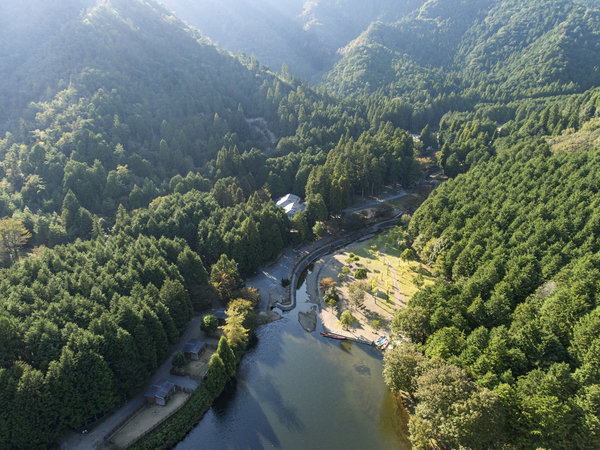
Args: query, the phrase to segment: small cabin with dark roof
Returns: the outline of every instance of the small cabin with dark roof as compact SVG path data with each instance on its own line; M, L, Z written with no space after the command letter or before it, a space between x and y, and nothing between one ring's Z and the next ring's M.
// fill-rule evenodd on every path
M194 360L198 360L203 352L205 347L205 343L197 339L190 339L184 346L182 351L183 351L185 357Z
M157 404L162 406L166 405L166 403L175 390L175 384L165 379L160 379L145 392L145 397L148 402Z

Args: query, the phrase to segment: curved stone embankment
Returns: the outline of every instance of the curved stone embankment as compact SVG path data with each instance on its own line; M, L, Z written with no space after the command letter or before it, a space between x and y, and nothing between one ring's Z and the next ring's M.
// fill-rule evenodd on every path
M370 226L366 229L352 233L342 238L332 241L330 240L325 242L320 246L303 255L294 265L291 272L289 289L290 289L289 303L276 302L272 306L285 311L292 311L296 306L296 285L301 274L311 263L327 254L332 252L337 249L348 245L356 241L369 238L378 233L394 226L399 218L406 211L401 211L392 218Z

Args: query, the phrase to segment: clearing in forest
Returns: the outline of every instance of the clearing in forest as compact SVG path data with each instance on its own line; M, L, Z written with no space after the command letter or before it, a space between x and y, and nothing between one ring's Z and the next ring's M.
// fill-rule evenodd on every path
M414 251L407 246L404 232L398 228L365 241L353 244L318 261L313 272L309 276L309 292L314 300L317 294L322 305L321 320L327 330L342 334L349 334L371 340L389 330L395 312L406 304L411 297L421 288L433 282L434 278L429 269L423 264L414 260ZM341 313L346 310L350 311L356 320L352 326L345 329L338 323ZM339 296L337 306L331 306L326 303L328 297L326 293L331 285Z
M153 427L162 422L180 408L182 407L186 400L192 394L180 391L176 391L169 399L165 406L161 406L154 404L148 404L137 414L119 431L111 438L111 442L118 448L126 448Z

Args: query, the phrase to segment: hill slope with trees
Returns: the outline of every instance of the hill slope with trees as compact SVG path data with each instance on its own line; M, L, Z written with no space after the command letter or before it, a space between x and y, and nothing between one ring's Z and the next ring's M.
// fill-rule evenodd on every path
M65 4L64 21L59 28L56 14L49 15L48 22L58 27L40 27L40 47L20 49L16 55L22 60L12 68L14 79L3 86L2 122L8 132L0 142L1 176L4 184L0 197L0 216L17 215L32 233L33 244L56 245L73 239L93 237L112 223L119 204L130 210L144 207L155 197L184 189L210 190L219 178L235 177L239 193L230 201L247 200L254 191L266 186L274 197L293 190L303 196L310 169L325 162L328 152L336 146L343 133L356 140L364 133L375 135L386 123L385 118L369 114L365 104L341 101L310 88L287 74L276 76L252 59L236 59L224 53L154 3L119 0L94 5L72 1ZM408 160L399 178L406 184L415 178L414 166ZM352 180L342 195L342 206L358 187ZM329 203L328 192L322 191L324 200Z
M297 51L297 62L321 71L321 53L310 50L324 42L325 57L369 26L369 30L347 47L342 60L327 79L332 89L351 98L337 98L292 76L286 68L276 75L253 57L232 57L152 0L37 0L26 5L12 0L3 5L0 58L0 202L0 310L0 441L10 447L46 447L67 428L76 428L101 415L142 386L188 322L197 291L213 292L226 302L243 278L279 253L286 244L309 238L314 224L342 212L352 197L379 193L387 183L408 186L420 178L418 147L437 145L431 130L419 145L407 131L439 122L440 166L450 178L415 215L410 228L416 250L446 280L417 294L398 317L395 327L419 347L401 347L404 363L389 373L397 378L407 366L414 369L393 387L415 392L420 401L412 427L415 443L434 438L451 446L503 442L522 447L562 445L571 434L580 447L598 446L598 380L596 355L597 152L590 147L597 137L598 90L582 91L597 83L598 12L591 1L406 1L399 10L390 2L321 1L268 5L294 23L275 45L284 50L299 32L308 46ZM308 200L307 211L291 219L271 200L290 191ZM439 392L449 386L444 405L439 408ZM486 440L476 441L480 430L489 430ZM349 20L348 33L337 32ZM236 269L224 274L221 265Z
M598 148L585 146L552 153L545 139L513 136L496 140L494 156L440 186L413 216L409 229L415 250L440 278L438 283L415 294L406 308L398 311L393 330L410 340L386 355L385 377L392 389L414 393L418 403L410 423L411 439L418 447L431 440L451 446L500 448L504 444L517 447L594 448L600 444L600 424L598 420L599 377L596 344L599 242L598 237Z
M448 110L469 110L478 102L510 101L515 99L582 92L596 85L600 68L597 63L600 53L599 9L588 1L566 0L561 1L535 0L524 2L508 0L481 0L476 2L457 0L446 2L430 0L408 16L395 23L375 23L345 48L343 57L326 77L326 85L339 95L372 95L401 99L416 109L430 110L427 122L434 123Z
M337 59L336 52L368 28L371 23L378 20L389 22L398 20L422 4L424 0L411 0L400 2L385 0L375 0L367 2L356 0L296 0L283 2L271 0L248 1L226 0L222 1L208 0L193 1L187 0L163 0L164 4L175 11L177 15L195 27L219 45L235 53L241 52L254 56L274 70L279 70L284 62L292 73L317 82L320 75L329 70Z
M241 277L254 273L259 265L275 257L294 238L298 242L312 234L309 227L346 207L352 194L381 191L384 182L409 184L420 176L413 139L359 101L337 99L286 74L276 75L252 58L236 58L219 49L156 3L142 0L78 1L40 3L30 22L23 21L1 30L6 58L0 59L0 72L10 74L2 88L0 121L4 135L0 142L0 252L4 268L0 270L0 441L9 448L46 447L68 428L76 429L95 419L138 390L167 355L168 344L176 341L189 320L200 293L212 293L225 302L239 289ZM300 214L291 221L271 200L290 191L307 198L309 214ZM16 19L26 17L28 5L10 1L8 8ZM218 267L224 260L235 269L235 276L219 273ZM31 31L32 41L16 42ZM207 271L216 274L209 285Z

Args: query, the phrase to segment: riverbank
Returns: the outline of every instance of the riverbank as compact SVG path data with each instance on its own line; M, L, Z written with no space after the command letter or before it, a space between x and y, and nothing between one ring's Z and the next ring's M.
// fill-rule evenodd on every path
M386 388L382 375L381 353L372 347L324 338L319 334L321 323L313 333L306 332L298 322L299 314L310 310L314 305L306 302L306 284L302 284L298 292L297 307L292 311L283 313L283 318L257 330L258 343L244 357L238 371L237 382L215 402L195 428L176 448L175 450L265 448L282 448L288 450L302 450L308 448L365 448L410 450L406 420L395 395Z
M253 335L256 330L255 326L250 326L244 332L241 326L236 329L243 333L248 333L246 339L242 338L234 340L226 330L216 346L216 351L211 357L206 370L199 385L188 398L181 402L182 407L139 439L135 440L133 445L127 448L138 450L172 448L188 434L229 386L235 384L239 365L253 340ZM227 311L228 316L235 323L245 323L255 317L256 311L252 308L236 310L231 306ZM227 338L232 339L229 344Z
M332 236L315 242L311 242L299 248L286 248L277 260L271 264L260 268L257 276L246 281L247 286L259 288L261 296L259 307L259 324L265 324L281 318L281 314L270 310L273 305L290 302L290 290L295 295L295 286L283 287L280 280L293 278L299 263L303 258L308 258L316 252L328 252L332 246L344 245L352 240L377 232L388 223L392 224L395 220L388 220L372 226L351 236ZM73 433L60 444L62 448L96 448L102 444L107 433L134 409L143 399L141 393L90 433L85 435L80 435ZM188 403L196 409L195 418L200 411L204 412L210 408L210 404L207 405L205 395L196 394ZM309 332L315 329L317 312L315 307L314 316L312 311L306 316ZM165 372L171 368L170 357L152 379L165 378ZM389 197L376 200L371 203L378 204L387 200L399 201L407 194L403 192L401 194L395 193ZM199 329L199 318L195 318L188 326L188 330ZM180 341L187 341L191 336L186 332ZM184 436L182 429L178 429L176 435ZM167 422L175 422L175 418L170 418ZM362 206L373 207L370 203ZM165 424L165 428L173 428ZM184 406L184 410L190 409Z

